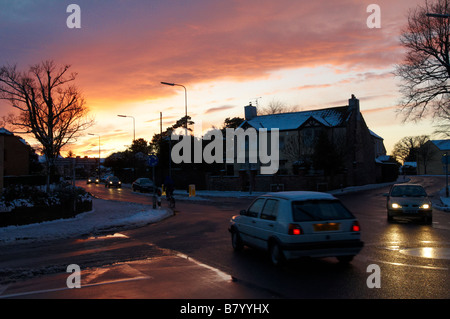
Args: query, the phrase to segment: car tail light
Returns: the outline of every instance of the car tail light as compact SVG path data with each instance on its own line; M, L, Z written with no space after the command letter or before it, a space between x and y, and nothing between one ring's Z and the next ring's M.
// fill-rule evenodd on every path
M351 230L354 232L359 232L360 230L360 226L358 221L354 221L352 225L352 226Z
M288 233L290 235L299 235L303 234L303 230L301 229L300 225L296 224L289 224L289 228Z

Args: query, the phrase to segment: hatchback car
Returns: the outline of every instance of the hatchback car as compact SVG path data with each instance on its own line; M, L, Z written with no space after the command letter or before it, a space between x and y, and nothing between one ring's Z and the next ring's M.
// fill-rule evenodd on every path
M361 251L363 244L360 238L360 226L354 215L336 198L330 194L315 192L302 192L284 192L270 193L257 197L246 210L241 211L240 215L232 217L229 229L232 239L232 245L235 250L241 250L245 245L262 249L268 251L272 263L278 265L285 261L302 257L337 257L340 262L349 262Z
M105 182L105 187L114 187L121 188L121 182L118 177L114 176L108 176Z
M384 195L387 197L387 220L392 222L395 217L406 217L421 218L427 224L432 224L432 207L431 202L425 190L421 185L415 184L394 184L391 188L389 193Z
M153 192L154 186L154 184L152 180L148 178L137 178L132 184L132 189L135 193L136 191L143 192Z

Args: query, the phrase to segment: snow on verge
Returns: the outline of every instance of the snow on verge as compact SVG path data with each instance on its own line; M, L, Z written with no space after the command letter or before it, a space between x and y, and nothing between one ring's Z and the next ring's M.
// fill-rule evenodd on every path
M125 228L133 228L143 226L150 223L154 223L173 215L172 211L164 208L154 209L148 205L116 201L111 201L93 198L93 211L80 214L73 218L56 220L34 224L19 226L11 226L0 228L0 245L20 241L35 241L75 237L92 234L97 234L106 231L122 230Z

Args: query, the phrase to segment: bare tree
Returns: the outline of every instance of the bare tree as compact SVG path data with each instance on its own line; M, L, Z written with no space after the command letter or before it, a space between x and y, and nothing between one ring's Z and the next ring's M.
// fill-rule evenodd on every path
M399 110L404 116L404 120L418 121L426 115L430 115L448 129L450 128L450 104L449 99L450 89L449 85L450 71L450 60L449 56L450 42L450 18L446 17L450 12L449 0L437 0L433 2L426 1L424 5L410 11L407 26L401 37L401 42L406 49L405 61L396 67L396 75L400 77L402 81L400 88L403 98L402 104ZM428 16L427 13L441 14L441 16Z
M295 112L299 109L295 106L289 106L285 103L275 99L274 99L265 107L261 107L263 108L258 109L258 115L267 115L283 113Z
M47 190L49 185L49 178L54 168L55 160L59 155L62 147L76 138L80 132L93 125L93 120L88 118L88 109L81 93L73 84L77 74L69 72L70 66L66 65L59 67L52 61L45 61L30 67L26 72L18 71L16 66L4 66L0 68L0 99L8 100L17 113L9 119L12 125L32 134L42 146L42 152L45 156L47 169Z
M418 162L419 158L429 160L428 150L422 146L429 140L429 136L425 135L419 136L408 136L403 138L398 142L394 146L392 155L396 158L397 161L402 162L409 161L413 161Z

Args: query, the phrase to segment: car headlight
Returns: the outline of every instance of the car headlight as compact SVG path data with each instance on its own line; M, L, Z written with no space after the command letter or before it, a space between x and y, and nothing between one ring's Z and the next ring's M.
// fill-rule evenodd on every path
M396 203L392 203L391 207L395 209L403 208L402 207L400 204Z
M430 204L426 203L425 203L419 207L422 209L429 209L431 207Z

